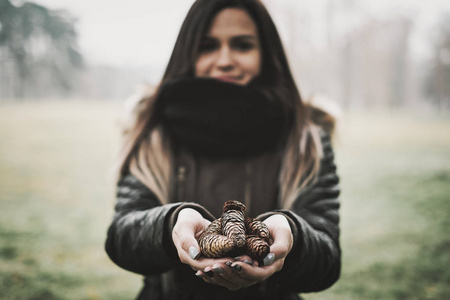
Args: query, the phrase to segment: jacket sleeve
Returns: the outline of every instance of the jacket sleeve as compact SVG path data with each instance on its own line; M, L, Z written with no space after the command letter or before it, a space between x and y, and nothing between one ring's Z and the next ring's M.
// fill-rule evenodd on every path
M339 212L340 203L338 198L340 193L339 180L336 170L331 142L328 135L322 135L322 142L324 153L321 163L318 180L310 187L304 190L298 197L290 210L280 210L272 213L283 213L289 221L293 232L294 240L293 248L286 258L283 269L270 278L281 284L284 289L294 292L313 292L323 290L334 284L340 276L341 262L341 253L339 241ZM261 217L266 219L271 213Z
M108 230L105 249L111 260L124 269L140 274L149 275L163 272L172 266L177 263L177 257L171 241L170 232L165 229L171 214L180 204L176 204L161 205L154 193L139 181L132 174L127 174L122 177L119 182L117 188L117 201L115 207L115 213L111 224Z
M119 266L127 270L144 275L160 274L181 263L172 240L172 230L179 211L184 208L192 208L197 210L206 218L211 220L212 216L206 209L195 203L173 203L162 205L152 191L131 174L126 174L120 180L117 187L117 201L115 207L115 213L107 234L105 249L111 260Z

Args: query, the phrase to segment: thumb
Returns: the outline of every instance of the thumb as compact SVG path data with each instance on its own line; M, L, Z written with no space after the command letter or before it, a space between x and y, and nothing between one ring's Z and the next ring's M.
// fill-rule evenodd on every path
M189 209L185 209L180 212L178 219L173 230L172 237L180 257L185 256L179 252L184 252L189 255L190 258L194 260L200 255L200 251L198 243L196 238L207 225L208 225L209 221L205 220L198 212Z
M193 245L191 245L188 250L189 255L192 260L193 260L197 259L200 255L200 251L199 248Z
M174 227L174 229L172 236L174 244L178 252L180 258L183 262L187 262L187 254L193 260L199 257L200 252L198 244L195 238L195 232L193 227L183 226Z
M284 216L278 215L272 218L269 222L268 226L270 230L272 236L273 242L270 248L270 253L265 257L263 261L265 266L269 265L275 261L275 260L284 259L288 254L292 248L293 244L293 236L289 224Z

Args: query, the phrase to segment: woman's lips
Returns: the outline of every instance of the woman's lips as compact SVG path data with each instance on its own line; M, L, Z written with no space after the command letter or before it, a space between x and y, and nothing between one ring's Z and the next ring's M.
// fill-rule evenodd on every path
M238 83L242 80L241 76L220 76L218 77L214 77L215 79L226 82Z

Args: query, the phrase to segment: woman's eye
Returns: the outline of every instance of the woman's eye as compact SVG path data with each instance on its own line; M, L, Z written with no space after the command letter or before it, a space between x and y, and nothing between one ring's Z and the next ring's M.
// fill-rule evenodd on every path
M249 42L238 42L236 43L235 43L234 47L236 50L244 52L254 49L255 45L253 43Z
M201 42L199 49L199 50L201 53L208 52L215 50L217 47L217 43L216 43L212 41L203 41L205 42Z

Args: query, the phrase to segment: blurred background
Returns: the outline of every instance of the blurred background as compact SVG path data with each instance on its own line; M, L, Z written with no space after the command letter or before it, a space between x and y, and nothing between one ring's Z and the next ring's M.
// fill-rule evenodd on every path
M127 107L126 100L146 86L155 87L163 73L182 22L193 0L156 1L56 0L0 0L0 299L133 299L142 284L140 276L122 270L110 262L103 250L103 243L113 212L115 187L112 171L120 142L120 122ZM411 0L264 0L280 32L299 87L304 98L323 106L338 117L338 129L335 141L336 158L342 182L342 227L343 269L340 281L326 292L304 295L306 299L450 299L450 238L448 234L450 210L450 3L444 0L415 1Z

